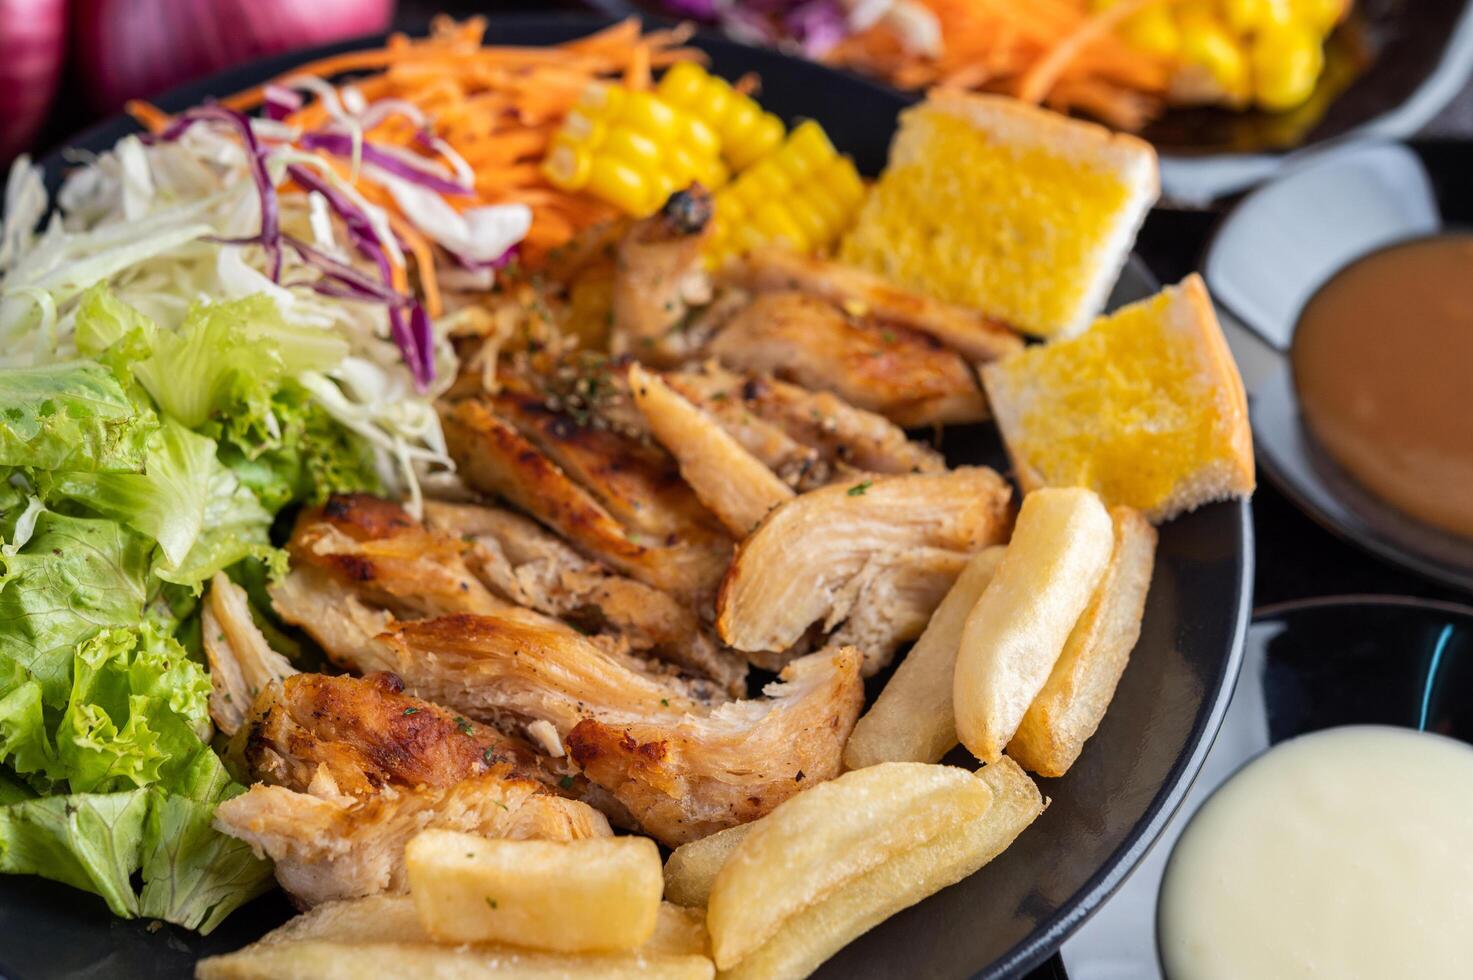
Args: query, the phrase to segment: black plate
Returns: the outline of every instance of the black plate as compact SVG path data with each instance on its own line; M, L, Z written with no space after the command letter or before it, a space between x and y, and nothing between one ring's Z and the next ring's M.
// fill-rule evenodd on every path
M1245 502L1207 506L1161 529L1157 568L1139 644L1107 718L1068 778L1042 781L1052 805L1016 845L974 877L897 916L849 946L820 972L823 977L1014 977L1040 962L1123 880L1174 811L1198 769L1222 715L1241 654L1252 569L1252 532ZM275 893L238 912L210 937L200 938L165 925L151 932L145 923L113 921L96 898L36 879L0 877L0 968L16 980L58 977L187 977L197 956L238 948L287 915L285 900ZM882 166L897 114L907 101L892 91L768 51L702 37L715 69L730 78L752 70L763 76L763 104L788 119L815 117L864 171L873 174ZM248 87L321 53L355 47L350 44L258 63L176 91L158 102L168 111ZM494 19L487 36L490 43L547 44L582 34L601 25L588 19L533 17ZM1004 462L993 430L975 427L947 431L944 448L952 461ZM73 145L95 151L109 146L132 127L117 119L88 132ZM1116 298L1139 296L1150 289L1149 278L1133 265ZM55 157L48 162L54 177L64 163Z

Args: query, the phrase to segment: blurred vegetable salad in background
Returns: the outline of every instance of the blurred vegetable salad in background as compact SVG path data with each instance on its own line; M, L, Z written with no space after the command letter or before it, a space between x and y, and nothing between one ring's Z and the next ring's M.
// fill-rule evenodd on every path
M1349 0L1003 0L663 0L664 12L718 25L738 39L787 47L828 63L865 72L906 89L942 85L1006 93L1034 103L1092 116L1122 129L1137 130L1170 105L1207 105L1280 111L1291 109L1308 100L1323 69L1325 40L1349 12Z

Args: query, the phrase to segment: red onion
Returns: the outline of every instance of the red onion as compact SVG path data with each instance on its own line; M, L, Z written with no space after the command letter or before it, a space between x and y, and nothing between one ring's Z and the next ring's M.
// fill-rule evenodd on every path
M74 60L86 91L99 111L116 111L126 99L147 97L192 78L271 54L386 31L392 18L395 0L120 0L74 0ZM0 24L7 30L27 16L16 11L62 6L59 2L0 0Z
M13 157L27 149L44 122L59 82L65 54L67 17L65 0L0 0L0 96L5 100L0 112L0 164L8 163Z

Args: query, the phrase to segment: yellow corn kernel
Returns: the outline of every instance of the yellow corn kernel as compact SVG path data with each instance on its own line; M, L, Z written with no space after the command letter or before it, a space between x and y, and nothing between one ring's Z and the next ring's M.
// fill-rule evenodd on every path
M619 126L610 131L598 148L599 154L606 154L617 158L641 171L647 171L660 167L662 156L661 149L655 141L642 133L624 126Z
M734 253L740 254L756 250L768 244L768 239L754 223L746 223L734 229L731 238L731 248Z
M1131 46L1141 51L1169 58L1177 56L1181 49L1181 33L1165 3L1150 5L1124 21L1120 28L1120 33Z
M773 156L778 165L795 184L800 183L820 167L826 164L836 156L836 152L818 123L809 120L796 127Z
M1318 36L1303 27L1287 25L1260 32L1254 40L1250 52L1255 101L1261 107L1270 111L1283 111L1302 104L1312 93L1323 67L1323 48Z
M830 192L847 211L857 207L864 197L865 193L864 185L852 161L846 157L841 157L823 170L823 186L830 187Z
M1186 61L1200 66L1206 70L1232 101L1246 101L1250 91L1249 67L1245 51L1222 23L1212 18L1200 16L1184 17L1181 25L1182 41L1182 56Z
M762 113L754 125L731 150L728 157L734 167L740 169L767 156L781 145L786 131L781 119L770 113Z
M580 189L588 182L592 161L592 154L586 147L567 142L555 142L544 161L542 168L545 175L554 186L562 190L571 191Z
M823 180L815 179L807 185L808 194L806 200L811 208L821 216L825 230L825 241L830 240L847 227L852 213L832 192Z
M567 113L558 134L572 142L581 143L590 147L598 145L606 135L607 127L602 118L575 110Z
M748 133L754 130L760 123L763 112L755 101L731 90L731 96L724 112L714 118L713 124L722 138L724 152L730 153L739 141L746 139ZM703 119L707 115L702 113Z
M805 241L812 247L818 247L826 244L831 240L832 232L823 213L816 209L811 202L815 196L809 187L804 193L788 198L785 202L789 215L798 227Z
M610 156L597 156L590 164L586 185L589 192L631 214L648 214L651 187L645 177L633 167Z
M682 121L683 128L682 141L694 154L705 157L718 157L721 149L721 140L715 131L704 121L692 113L684 113Z
M754 212L752 220L754 226L772 238L786 241L793 248L800 251L806 250L811 246L801 228L788 211L783 202L774 200L763 204Z
M682 183L687 183L694 179L700 168L700 161L686 149L677 145L665 147L658 162L658 168L670 174Z
M616 114L622 106L627 92L623 87L609 83L591 82L581 93L576 108L594 116L610 116Z
M694 176L707 190L714 190L725 185L729 179L729 172L719 157L710 157L701 161L701 167Z
M701 66L693 62L683 61L673 65L665 72L656 89L659 96L668 103L681 108L692 109L697 106L710 76Z
M675 110L649 92L629 92L618 116L620 122L643 133L662 144L672 141L679 136L681 127L679 116Z
M786 175L770 160L762 160L741 174L732 191L746 208L754 209L764 202L784 195L789 191L790 185Z
M660 209L668 200L671 195L687 186L688 182L680 179L668 172L657 171L649 175L648 181L649 187L649 197L642 214L649 214Z

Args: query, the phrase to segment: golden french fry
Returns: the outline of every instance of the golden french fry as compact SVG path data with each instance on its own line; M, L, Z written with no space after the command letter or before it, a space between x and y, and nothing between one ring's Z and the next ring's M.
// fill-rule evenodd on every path
M666 900L681 906L705 908L712 888L718 874L731 854L759 820L752 823L741 824L719 831L704 838L681 845L672 852L664 867Z
M676 458L681 474L703 504L738 538L747 536L771 509L794 496L793 490L709 416L670 387L659 375L632 363L629 369L629 383L635 404L645 418L655 438Z
M1075 761L1104 716L1139 635L1152 574L1157 535L1150 523L1137 511L1121 506L1110 509L1114 530L1114 544L1109 565L1086 610L1073 629L1045 685L1027 711L1006 752L1026 768L1043 776L1062 776Z
M366 977L432 977L438 980L482 980L489 975L513 980L712 980L715 967L705 955L651 955L638 951L620 954L576 954L537 952L490 945L451 946L405 943L308 940L254 945L237 952L201 960L196 967L196 980L361 980Z
M885 862L785 921L777 933L722 975L723 980L797 980L810 974L837 951L885 919L970 875L1004 851L1046 806L1036 785L1013 760L1005 757L984 768L975 778L992 789L992 804L983 814Z
M916 763L888 763L847 773L786 800L749 831L717 875L708 898L707 923L718 968L728 969L775 934L786 919L868 870L986 811L992 797L987 786L962 769Z
M965 621L997 569L1006 547L998 545L983 550L971 559L931 618L925 630L893 674L868 712L859 720L844 750L844 764L852 770L890 761L937 762L958 742L953 705L955 663Z
M1069 635L1087 605L1109 561L1113 545L1112 520L1095 493L1083 488L1042 488L1025 496L1010 542L994 576L967 619L957 657L953 693L958 738L980 761L993 762L1000 758L1031 703L1043 687Z
M570 952L634 949L647 941L655 930L663 884L658 848L651 839L633 836L565 841L489 839L451 831L424 830L406 846L405 861L410 891L425 929L438 940L453 942L503 942L541 949Z

